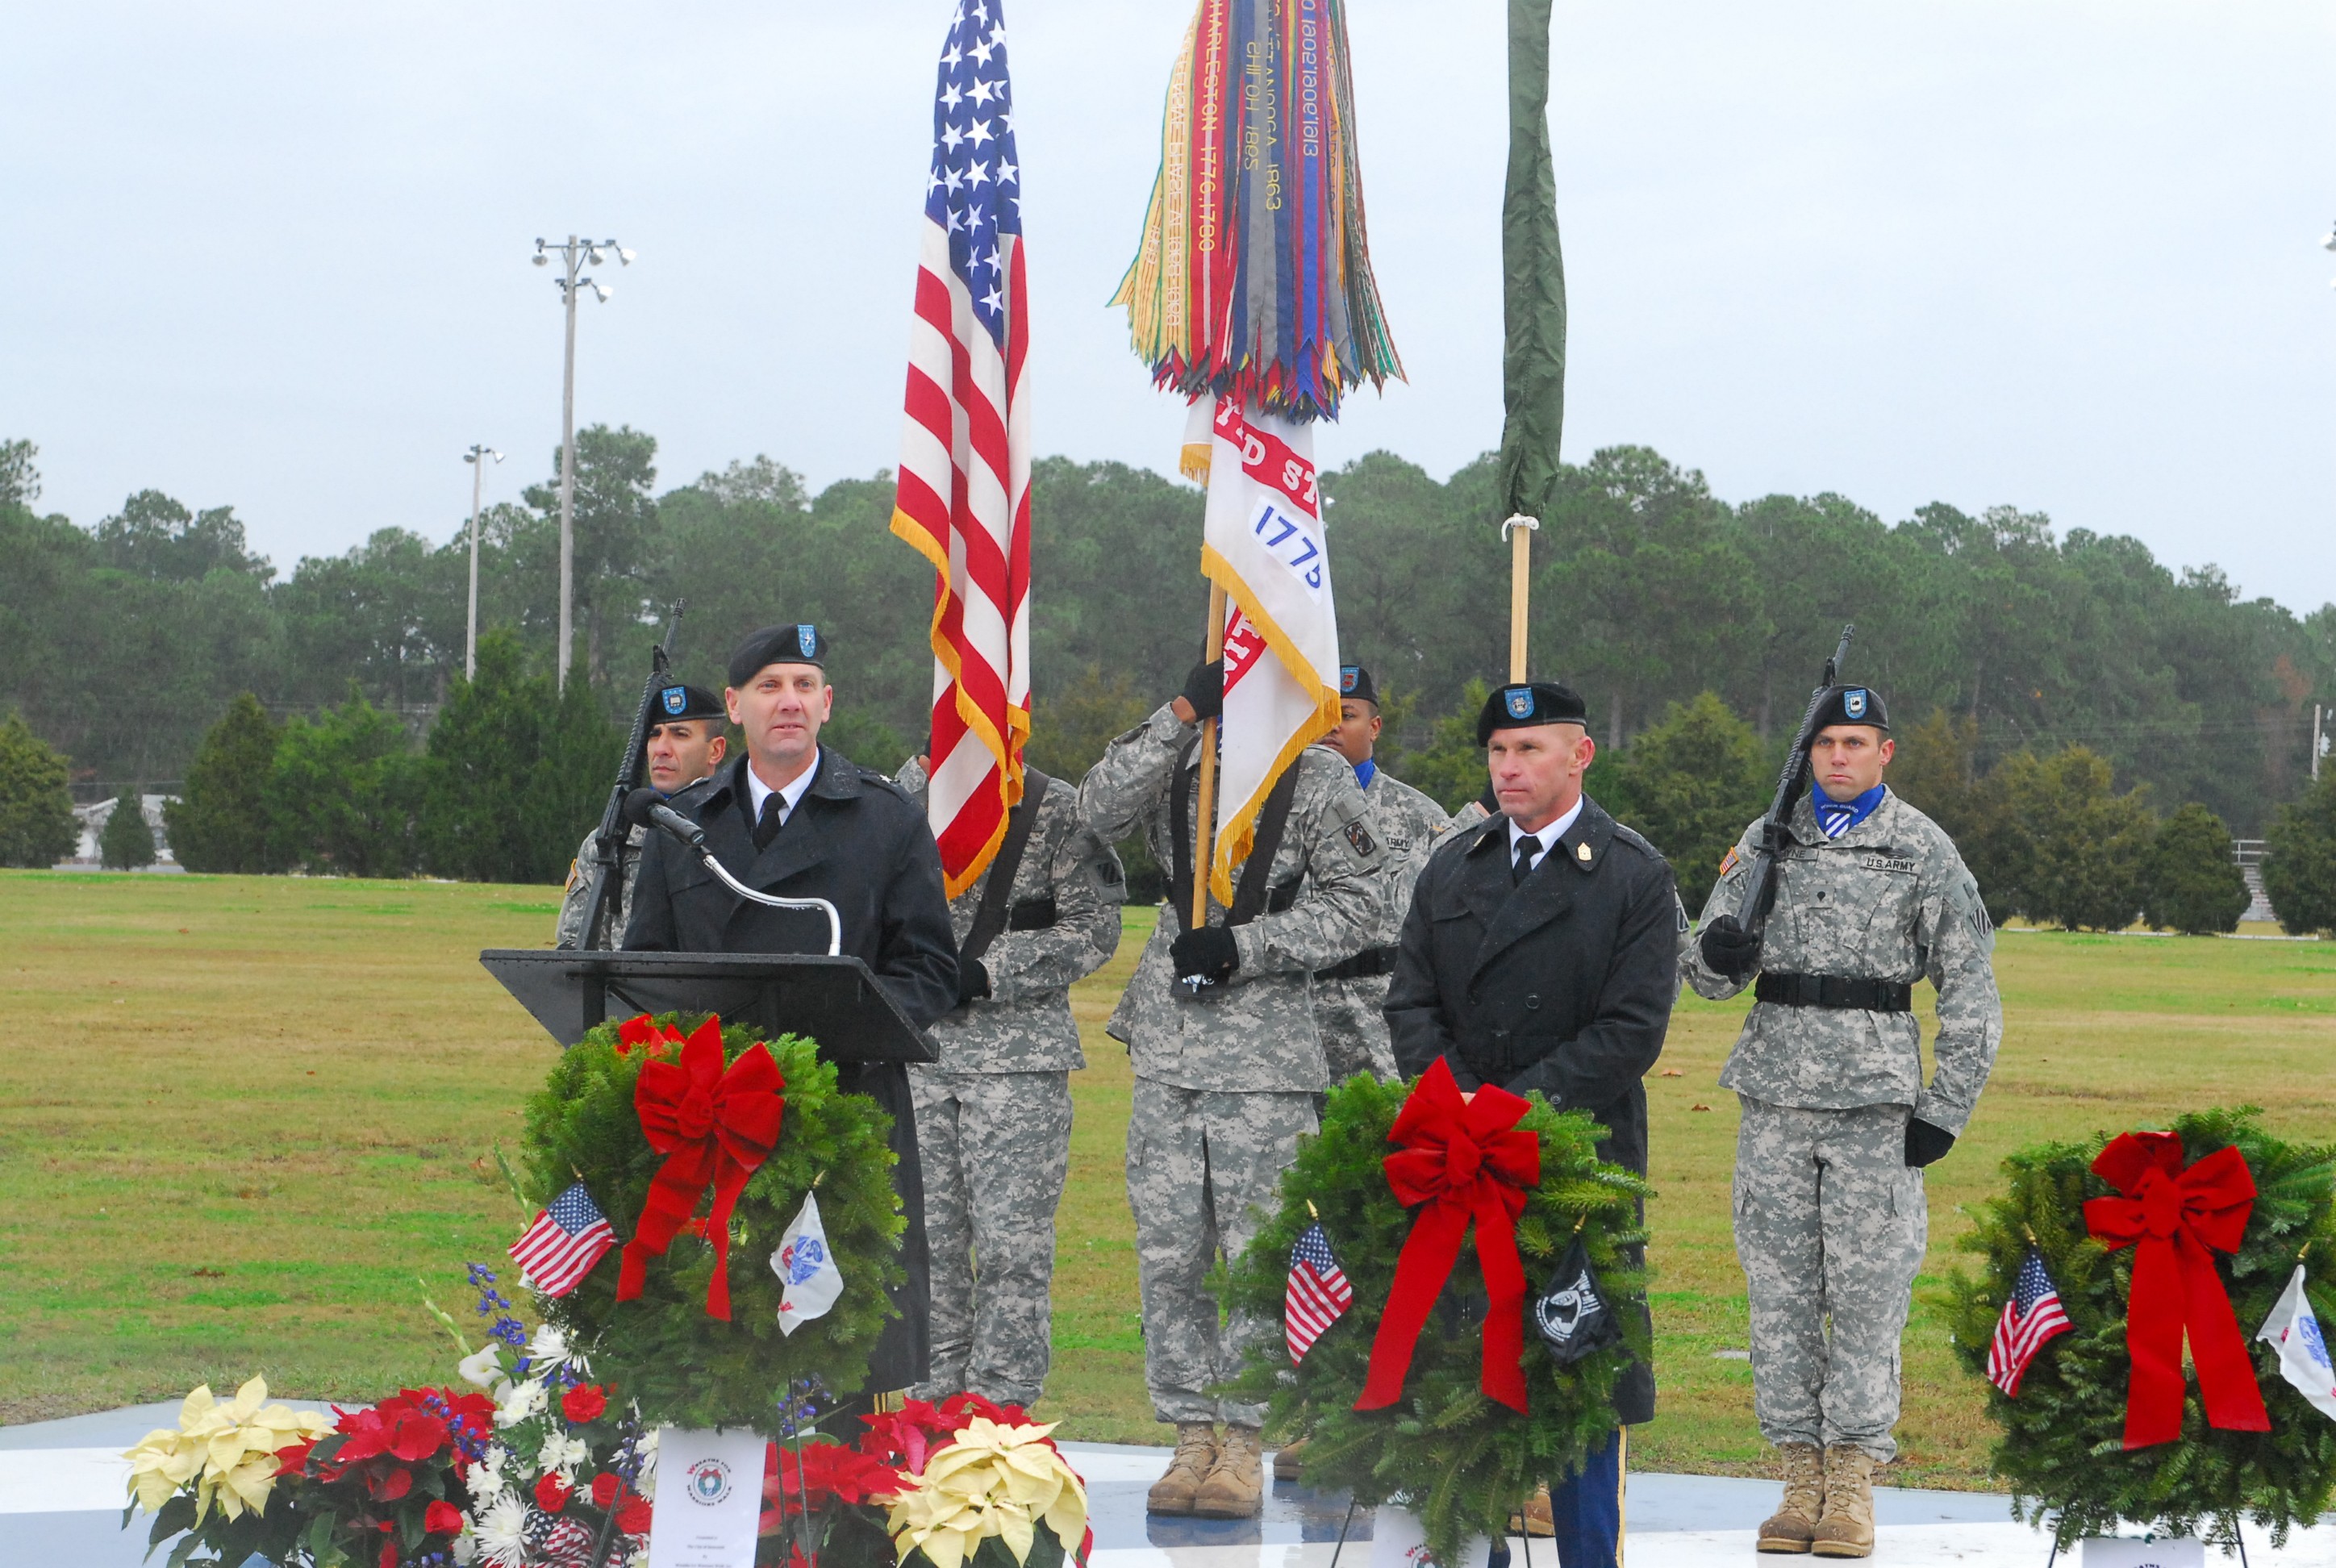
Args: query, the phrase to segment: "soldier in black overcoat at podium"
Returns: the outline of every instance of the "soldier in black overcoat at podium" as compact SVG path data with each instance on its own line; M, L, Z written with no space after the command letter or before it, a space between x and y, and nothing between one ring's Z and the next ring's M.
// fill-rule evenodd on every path
M775 896L825 899L840 911L842 953L861 958L908 1018L922 1028L948 1012L958 1001L956 950L938 848L922 812L891 780L817 744L834 696L826 677L827 643L814 626L802 624L764 628L751 635L732 657L725 698L730 719L744 733L745 755L670 802L702 826L709 852L745 885ZM661 833L647 841L623 947L630 950L813 954L826 950L825 916L752 904L724 887L687 848ZM892 1115L896 1180L908 1222L900 1253L908 1278L895 1297L900 1314L889 1323L872 1356L869 1391L904 1389L928 1376L929 1258L913 1111L906 1068L899 1063L839 1064L841 1087L875 1099Z

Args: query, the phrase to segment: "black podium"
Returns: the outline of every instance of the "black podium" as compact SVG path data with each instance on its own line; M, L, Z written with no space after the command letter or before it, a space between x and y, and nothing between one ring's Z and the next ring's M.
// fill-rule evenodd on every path
M750 1023L771 1034L793 1033L815 1039L824 1059L840 1064L926 1063L936 1059L929 1042L879 985L863 959L852 956L504 950L484 950L480 961L564 1048L608 1018L677 1010L713 1011L728 1022Z

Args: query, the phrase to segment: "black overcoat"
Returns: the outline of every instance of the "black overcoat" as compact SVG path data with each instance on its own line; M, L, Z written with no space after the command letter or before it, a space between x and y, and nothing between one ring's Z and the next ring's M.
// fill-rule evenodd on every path
M1495 815L1439 844L1416 882L1385 1008L1397 1064L1411 1077L1442 1056L1464 1091L1493 1083L1520 1095L1537 1089L1557 1108L1585 1110L1607 1127L1597 1153L1643 1175L1648 1164L1646 1101L1641 1080L1659 1057L1677 990L1676 946L1683 918L1669 864L1652 845L1586 797L1580 815L1522 883L1513 883L1506 817ZM1616 1408L1625 1425L1652 1418L1654 1388L1650 1369L1637 1366L1616 1388Z
M822 746L816 774L785 824L764 850L754 849L745 755L671 803L700 823L715 857L745 885L778 896L826 898L839 909L842 953L863 959L891 998L922 1028L957 1004L957 960L939 852L924 814L892 781ZM827 949L826 918L818 912L774 910L738 898L668 834L651 833L645 849L624 945L628 950L754 953L817 953ZM870 1389L913 1387L929 1374L929 1263L914 1115L906 1067L896 1064L838 1065L840 1088L874 1097L892 1117L895 1177L908 1222L900 1255L908 1278L894 1298L900 1312L887 1327L871 1357Z

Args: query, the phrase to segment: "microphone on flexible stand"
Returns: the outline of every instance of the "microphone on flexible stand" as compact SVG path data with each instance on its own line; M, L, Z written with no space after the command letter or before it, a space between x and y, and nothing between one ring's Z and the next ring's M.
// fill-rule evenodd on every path
M655 788L642 787L628 793L620 812L627 825L652 826L673 837L694 853L709 872L741 898L768 907L824 913L829 926L829 957L841 954L841 920L835 905L823 899L788 899L761 892L740 882L709 850L703 826L668 804Z

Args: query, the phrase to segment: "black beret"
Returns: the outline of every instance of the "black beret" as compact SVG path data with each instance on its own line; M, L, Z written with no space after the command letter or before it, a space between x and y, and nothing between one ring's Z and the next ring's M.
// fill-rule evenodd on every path
M700 687L682 683L661 687L654 696L651 706L649 722L652 726L665 723L693 719L726 719L726 707L719 696Z
M1376 706L1378 702L1373 679L1368 669L1358 665L1348 664L1339 667L1339 687L1341 697L1368 702Z
M742 688L760 670L774 663L807 664L824 668L829 645L813 623L798 623L764 628L747 635L731 657L726 669L730 686Z
M1587 707L1582 697L1569 687L1553 682L1504 685L1490 694L1477 721L1476 736L1478 745L1486 745L1494 730L1563 723L1588 726Z
M1865 687L1838 686L1829 688L1819 706L1810 732L1812 736L1828 726L1847 725L1870 726L1886 732L1890 729L1885 706L1880 694Z

